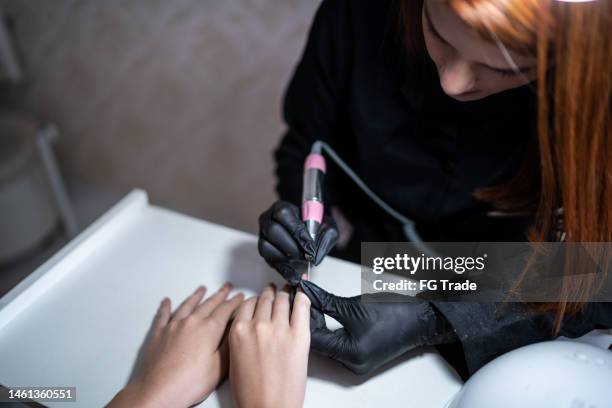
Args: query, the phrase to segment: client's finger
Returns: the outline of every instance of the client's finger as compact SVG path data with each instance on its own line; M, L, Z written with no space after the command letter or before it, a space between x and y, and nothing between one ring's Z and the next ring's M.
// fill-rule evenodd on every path
M212 312L210 316L221 322L228 323L234 313L242 303L244 298L244 293L238 293L231 298L225 301L221 304Z
M242 321L249 321L253 319L253 317L258 298L255 296L248 299L240 305L236 313L235 322Z
M272 307L275 295L275 287L270 284L265 287L262 291L259 297L256 308L254 318L257 320L262 320L266 321L271 319Z
M168 298L164 298L160 304L157 311L153 324L153 332L156 333L160 331L166 326L170 319L171 313L171 303Z
M233 314L242 303L245 294L240 293L236 295L220 304L209 316L214 321L218 323L214 325L215 329L210 331L207 335L210 336L211 341L215 344L220 343L222 339L228 324Z
M195 307L199 304L203 297L206 291L206 287L200 286L193 294L186 298L175 312L173 318L174 319L182 319L186 317L192 313Z
M199 305L197 307L194 313L203 318L208 317L216 307L222 303L227 297L233 286L229 283L225 283L220 289L207 299Z
M309 299L300 288L297 292L294 300L290 323L291 324L291 328L302 335L309 335L310 331L310 307L311 303Z
M289 324L289 312L290 308L289 299L289 286L285 285L282 290L277 293L273 304L272 315L272 319L276 322L280 323Z

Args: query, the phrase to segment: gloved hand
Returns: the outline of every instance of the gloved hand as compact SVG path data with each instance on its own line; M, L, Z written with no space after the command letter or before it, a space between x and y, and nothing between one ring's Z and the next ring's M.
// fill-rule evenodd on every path
M306 256L310 257L315 265L318 265L334 246L338 238L338 233L336 225L332 217L328 216L324 217L323 222L317 236L316 242L312 240L301 217L299 208L293 204L285 201L277 201L266 211L259 218L260 231L258 245L259 252L269 265L278 271L290 284L295 285L300 281L301 275L307 267Z
M366 374L408 351L420 346L441 344L453 341L457 336L446 320L426 301L414 297L391 293L369 294L347 298L339 297L329 293L310 281L303 280L299 283L304 292L311 299L311 347L321 354L338 361L358 375ZM322 312L342 323L343 327L332 332L326 326Z

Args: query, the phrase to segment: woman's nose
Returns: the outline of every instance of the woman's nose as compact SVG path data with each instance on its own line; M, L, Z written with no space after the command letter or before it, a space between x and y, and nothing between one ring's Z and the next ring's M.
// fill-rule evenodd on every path
M439 71L440 80L441 86L446 94L450 96L455 96L472 90L475 82L474 78L474 74L469 64L464 61L458 60L445 64Z

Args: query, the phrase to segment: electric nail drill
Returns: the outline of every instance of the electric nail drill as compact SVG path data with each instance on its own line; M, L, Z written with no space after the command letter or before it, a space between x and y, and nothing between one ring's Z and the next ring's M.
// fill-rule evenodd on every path
M302 219L312 240L316 242L316 237L322 223L324 211L323 196L323 182L326 170L326 163L324 158L321 153L321 148L319 143L315 143L305 161L304 166L303 180L302 201ZM308 262L307 278L310 279L311 262L315 259L310 255L305 255Z

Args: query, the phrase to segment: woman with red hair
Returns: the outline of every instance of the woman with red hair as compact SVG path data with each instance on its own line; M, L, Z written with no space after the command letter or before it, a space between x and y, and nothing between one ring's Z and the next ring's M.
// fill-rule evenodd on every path
M393 1L324 0L318 11L303 55L285 95L284 114L288 129L275 154L280 199L260 217L260 254L289 281L299 281L299 262L308 254L318 263L338 243L332 254L359 262L360 242L405 241L400 224L378 208L335 168L328 169L325 206L332 208L315 243L307 237L299 217L302 164L314 141L321 140L332 146L383 200L413 220L424 242L470 241L475 242L525 241L612 242L612 142L610 138L610 102L612 86L612 3L605 0L578 3L547 0L407 0ZM609 303L590 303L606 274L587 274L562 281L556 301L536 304L509 303L500 308L494 303L427 302L421 299L391 303L333 296L309 281L299 283L313 304L312 347L358 373L368 373L412 348L435 344L465 378L494 357L521 346L562 335L576 337L599 327L612 327L612 310ZM343 324L342 330L328 331L319 313L329 314Z

